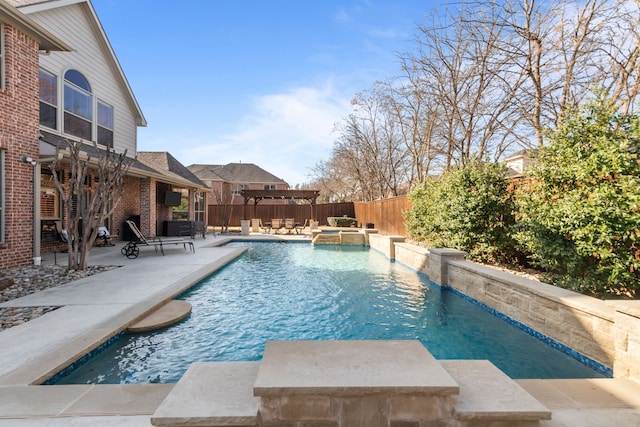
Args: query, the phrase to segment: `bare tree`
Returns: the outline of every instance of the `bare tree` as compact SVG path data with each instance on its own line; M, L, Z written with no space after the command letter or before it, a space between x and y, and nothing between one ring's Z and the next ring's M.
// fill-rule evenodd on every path
M434 135L439 122L438 106L431 102L426 93L421 86L421 81L418 73L414 73L410 65L405 63L403 70L407 74L393 82L387 82L389 94L389 102L388 100L390 119L396 120L397 124L399 142L403 144L408 165L405 185L408 189L415 183L423 181L433 169L440 169L437 162L444 152L442 146Z
M434 112L439 118L431 138L439 138L445 158L443 165L447 168L454 164L464 164L473 157L498 157L519 137L514 133L520 119L512 95L514 89L522 85L522 78L504 78L509 74L512 60L501 48L504 30L495 20L492 9L476 10L461 9L447 12L444 16L433 15L431 26L422 25L418 27L418 54L406 54L403 59L405 71L413 73L412 81L420 81L421 91L435 107ZM474 20L458 18L461 16L476 16Z
M501 39L500 48L512 61L510 80L515 81L524 76L528 83L514 87L512 96L520 105L521 116L527 119L534 131L537 146L543 146L544 128L553 128L565 110L578 105L598 87L607 86L613 102L630 107L637 94L636 77L638 70L638 4L625 0L603 0L537 2L533 0L478 2L480 8L490 7L497 12L492 15L497 25L503 27L505 36Z
M215 199L217 204L220 208L218 211L221 223L221 233L225 233L228 232L229 225L230 221L233 211L233 201L234 197L231 192L222 192L216 189L217 190L213 190Z
M127 150L119 154L110 148L101 151L94 142L94 156L87 153L86 146L80 141L67 140L64 150L60 145L56 148L57 154L50 167L53 172L54 182L61 195L66 213L68 239L68 268L75 270L86 270L88 266L90 251L95 241L99 228L115 209L124 194L124 179L132 161L126 157ZM69 178L65 185L59 179L55 171L58 165L58 159L63 150L69 153ZM91 179L89 172L94 173L95 179Z
M407 164L406 153L400 140L399 126L393 115L390 107L389 96L384 85L376 84L372 90L368 90L357 94L352 102L353 112L337 127L338 137L334 144L333 159L342 158L344 169L342 173L348 174L356 184L360 192L359 200L367 201L399 194L401 190L401 184L406 181L407 171Z
M614 104L624 113L635 111L640 90L640 0L553 0L546 2L531 0L471 0L448 5L443 11L435 11L430 19L417 27L416 50L399 54L402 66L399 76L373 86L355 96L352 113L340 123L331 158L314 171L318 180L324 172L331 175L320 180L345 196L345 188L350 187L361 201L401 193L412 184L453 165L464 165L469 159L478 158L497 161L513 150L543 146L546 129L554 127L566 109L580 104L586 97L603 88Z
M609 23L601 32L603 41L601 48L604 53L604 59L596 64L601 66L600 74L608 77L601 82L612 101L619 105L621 113L628 114L635 112L636 102L640 91L640 1L617 1L615 13L618 18Z

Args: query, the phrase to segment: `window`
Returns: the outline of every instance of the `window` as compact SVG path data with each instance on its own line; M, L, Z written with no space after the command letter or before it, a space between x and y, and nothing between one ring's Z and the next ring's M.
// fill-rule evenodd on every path
M89 199L91 196L90 190L86 189L82 189L80 190L76 190L78 193L71 195L72 211L71 215L74 217L82 217L83 212L87 211L89 204ZM79 200L79 196L81 192L81 200Z
M98 101L98 118L97 139L97 143L107 147L113 148L113 129L114 125L113 108L112 106L101 101Z
M64 84L64 132L87 140L92 140L93 100L90 87L87 81L82 74L75 70L70 70L65 73Z
M58 190L55 188L41 188L40 198L41 214L41 219L60 219L60 196Z
M194 220L203 222L205 221L206 199L206 192L197 191L195 192L194 209Z
M54 75L40 68L40 76L39 80L40 86L40 125L48 127L53 129L57 129L57 107L58 103L57 88L57 77Z
M276 188L276 186L274 185L264 185L264 190L275 190Z
M5 27L1 22L0 24L0 89L5 89L5 60L4 35L4 31Z
M181 193L181 205L172 207L172 220L187 220L189 215L189 191L185 189L173 189L173 191Z
M242 190L249 189L249 185L245 184L232 184L232 194L235 195L241 195Z

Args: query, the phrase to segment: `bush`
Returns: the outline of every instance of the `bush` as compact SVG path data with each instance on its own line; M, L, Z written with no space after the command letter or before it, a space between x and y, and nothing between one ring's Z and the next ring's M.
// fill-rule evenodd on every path
M329 225L333 227L357 227L357 220L354 218L343 216L345 217L328 217L327 220Z
M640 285L640 207L639 122L637 117L618 115L605 99L593 100L580 111L568 111L555 131L550 136L550 144L540 150L538 159L531 167L529 184L521 187L517 195L519 231L517 238L524 247L531 252L533 261L542 268L558 275L555 284L581 292L601 297L607 295L637 296Z
M438 179L430 178L413 188L408 195L412 208L404 214L409 236L432 247L448 247L466 251L470 254L471 258L482 261L512 261L515 253L513 241L510 236L509 228L513 222L513 203L508 186L507 169L504 165L474 160L466 166L450 170Z

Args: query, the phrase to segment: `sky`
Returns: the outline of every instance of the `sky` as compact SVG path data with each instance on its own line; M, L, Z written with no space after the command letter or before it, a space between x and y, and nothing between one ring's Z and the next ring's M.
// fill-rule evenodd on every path
M126 0L92 0L94 7L148 124L138 129L138 151L167 151L184 165L201 164L254 163L293 186L310 181L312 167L319 162L329 160L336 136L334 126L347 117L355 94L372 87L375 81L390 78L400 72L398 53L415 51L416 28L434 8L437 0L196 0L189 1Z

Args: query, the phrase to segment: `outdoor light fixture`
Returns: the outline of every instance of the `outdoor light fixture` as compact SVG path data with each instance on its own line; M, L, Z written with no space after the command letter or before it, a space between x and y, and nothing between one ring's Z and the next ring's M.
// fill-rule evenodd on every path
M33 158L26 156L21 157L21 159L22 163L28 163L32 165L33 166L34 166L38 163Z

